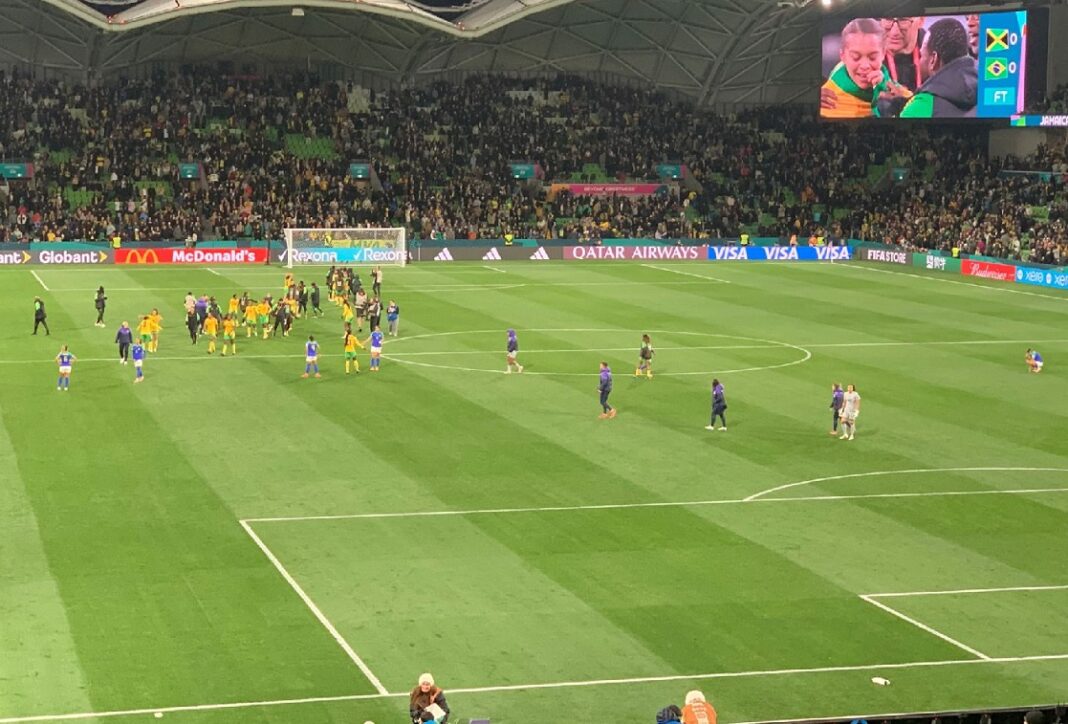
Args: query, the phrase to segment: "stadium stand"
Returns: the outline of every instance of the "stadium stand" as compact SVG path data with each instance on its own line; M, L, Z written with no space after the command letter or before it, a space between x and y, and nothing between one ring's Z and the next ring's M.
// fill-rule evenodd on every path
M1065 257L1066 199L1059 186L1035 176L1000 177L1004 169L1066 170L1065 148L1043 148L1027 159L988 160L976 131L953 129L827 127L795 107L780 106L728 115L697 113L693 106L658 93L568 76L533 82L487 76L383 93L298 75L230 79L205 70L87 88L6 73L0 76L0 157L34 162L35 183L9 182L10 194L0 197L0 241L127 238L132 240L279 239L284 226L404 225L414 238L560 238L588 240L621 237L698 240L736 238L743 233L767 237L847 237L891 243L1058 263ZM656 163L682 158L698 185L648 197L573 197L565 191L550 198L542 185L522 186L508 171L513 159L537 160L549 181L609 182L656 181ZM347 177L348 160L372 158L381 187ZM177 182L177 163L190 160L204 163L205 179Z

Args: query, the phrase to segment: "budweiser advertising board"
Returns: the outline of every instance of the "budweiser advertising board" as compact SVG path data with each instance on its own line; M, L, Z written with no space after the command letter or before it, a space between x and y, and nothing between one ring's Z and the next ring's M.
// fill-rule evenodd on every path
M116 264L143 265L170 264L183 265L251 264L264 263L268 260L268 250L264 248L217 248L193 249L167 247L155 248L116 249L114 260Z
M1016 269L1013 265L978 261L974 261L969 259L962 260L961 270L963 275L972 276L1011 282L1015 280Z

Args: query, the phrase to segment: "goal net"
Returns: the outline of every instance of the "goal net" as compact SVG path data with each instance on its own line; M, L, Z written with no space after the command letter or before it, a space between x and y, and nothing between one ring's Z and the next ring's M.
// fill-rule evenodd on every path
M407 250L405 228L286 228L284 232L286 248L282 260L287 268L302 265L357 265L361 264L378 265L392 264L404 266L407 262Z

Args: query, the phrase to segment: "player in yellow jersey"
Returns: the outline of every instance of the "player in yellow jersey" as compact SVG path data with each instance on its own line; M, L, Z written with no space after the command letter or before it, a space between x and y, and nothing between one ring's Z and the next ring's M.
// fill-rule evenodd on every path
M158 309L154 308L149 315L149 319L151 320L152 332L151 350L153 353L158 352L158 348L159 336L162 329L162 322L163 318L160 314Z
M231 349L232 354L236 356L236 337L237 319L236 315L228 314L224 318L222 323L223 331L223 345L222 356L227 356L227 349Z
M263 339L267 339L269 334L270 320L271 305L266 296L257 306L257 322L262 329L262 335Z
M292 273L286 272L284 279L283 293L287 293L294 284L294 278Z
M350 366L358 375L360 368L356 353L357 348L362 349L365 347L355 336L352 331L351 324L345 324L345 331L343 339L344 344L345 370L346 375L350 373Z
M216 349L216 342L219 325L219 321L217 317L210 314L203 320L203 332L208 338L208 354L213 354Z
M354 311L347 298L343 300L341 308L343 321L348 327L354 319Z
M152 331L153 327L151 319L148 315L144 315L139 318L138 330L142 346L147 350L151 350L151 343L153 335Z
M233 294L228 303L228 307L227 314L235 319L238 318L238 315L240 307L240 300L237 294Z
M246 337L252 337L254 328L257 326L258 320L258 304L254 303L250 301L246 306L244 310L244 325L246 329Z

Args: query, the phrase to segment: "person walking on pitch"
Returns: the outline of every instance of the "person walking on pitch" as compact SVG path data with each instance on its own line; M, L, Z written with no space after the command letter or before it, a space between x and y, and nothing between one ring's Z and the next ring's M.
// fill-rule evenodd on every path
M133 332L126 321L123 321L116 335L115 341L118 345L120 363L126 365L129 359L130 347L133 341Z
M105 327L104 319L107 297L103 286L100 286L96 292L95 299L95 306L97 313L97 318L95 324L98 327Z
M395 301L390 300L386 312L388 328L388 334L391 336L396 337L398 332L399 322L399 307Z
M843 403L844 393L839 383L832 383L832 399L830 405L832 412L832 428L829 433L832 437L837 435Z
M608 403L608 399L613 387L613 379L611 370L607 362L602 361L600 364L600 372L598 389L600 396L600 403L603 409L598 419L610 419L616 417L617 411Z
M639 362L635 372L635 377L639 377L644 373L648 379L652 379L652 359L654 355L654 350L652 345L650 336L647 334L642 334L642 341L639 352Z
M841 415L842 433L839 439L848 440L853 440L855 435L856 419L859 415L860 409L861 398L853 384L849 384L843 398L843 407Z
M322 317L324 313L320 306L321 300L321 292L316 282L313 282L311 286L310 300L313 312Z
M132 356L134 361L135 373L135 383L143 382L144 379L143 366L145 355L145 349L141 342L137 340L132 347Z
M712 410L710 424L704 429L711 430L716 430L715 423L718 416L721 422L720 430L726 431L725 412L727 408L727 404L725 400L724 388L718 379L713 379L712 384Z
M34 297L34 324L33 335L37 335L38 326L43 326L46 332L46 336L50 336L50 331L47 322L47 315L44 302L40 297Z
M514 329L507 329L506 368L506 373L510 374L514 368L519 373L523 373L523 366L518 363L517 358L519 348L517 334Z

